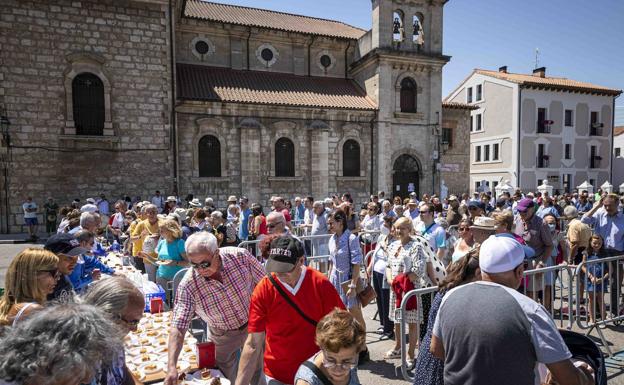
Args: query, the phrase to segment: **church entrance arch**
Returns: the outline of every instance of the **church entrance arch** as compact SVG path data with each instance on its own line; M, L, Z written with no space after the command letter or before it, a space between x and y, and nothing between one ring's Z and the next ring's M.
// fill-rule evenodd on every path
M408 197L410 193L415 192L419 197L419 179L420 167L416 158L408 154L402 154L394 161L393 170L393 196L399 196L402 198Z

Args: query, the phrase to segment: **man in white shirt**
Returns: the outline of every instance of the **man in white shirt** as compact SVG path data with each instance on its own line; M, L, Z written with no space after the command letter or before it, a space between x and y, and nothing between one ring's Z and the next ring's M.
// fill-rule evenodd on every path
M36 231L38 224L37 211L38 207L36 203L32 201L32 197L29 196L22 206L24 214L24 220L29 229L29 233L30 239L34 240L37 239Z
M159 214L162 213L164 206L165 199L164 198L161 194L159 190L156 190L154 195L151 200L151 203L155 205L157 208Z

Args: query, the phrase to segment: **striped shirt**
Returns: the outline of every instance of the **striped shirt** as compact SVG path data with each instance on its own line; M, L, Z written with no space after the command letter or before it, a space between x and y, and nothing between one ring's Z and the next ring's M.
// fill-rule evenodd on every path
M225 247L219 249L222 283L217 280L203 277L193 268L189 269L178 287L175 302L172 326L182 330L187 330L195 313L211 327L222 330L235 330L247 323L251 296L256 285L265 275L264 267L245 249L234 247Z

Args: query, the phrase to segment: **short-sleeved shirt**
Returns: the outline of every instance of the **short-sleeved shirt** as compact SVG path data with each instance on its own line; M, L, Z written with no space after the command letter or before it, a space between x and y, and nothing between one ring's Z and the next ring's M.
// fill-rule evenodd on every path
M313 216L312 226L310 234L313 235L323 235L328 234L327 216L325 212L324 212L320 215L312 214Z
M578 219L574 219L568 224L567 238L570 243L575 243L577 246L586 248L589 244L589 242L591 235L591 230L588 225L583 223Z
M620 251L624 251L624 214L617 212L614 216L610 216L604 208L601 208L590 217L583 216L581 221L589 225L594 225L594 233L598 234L604 239L604 247L608 249L612 249Z
M158 259L163 261L170 260L179 262L185 260L182 256L185 252L185 243L183 239L179 238L170 243L164 239L160 239L156 247L156 251L158 255ZM171 281L178 271L182 270L183 266L170 266L162 265L158 267L157 276Z
M299 380L304 381L311 385L325 385L322 381L311 369L306 366L302 364L299 368L296 374L295 379L295 383ZM357 367L349 370L349 379L346 385L359 385L360 383L359 379L357 375ZM314 360L315 360L319 353L317 353L306 361L314 364Z
M437 315L432 334L442 341L445 353L444 381L445 385L497 385L501 384L530 385L539 384L538 363L549 364L569 359L571 355L548 312L539 304L515 290L492 282L479 281L461 286L450 291L445 295Z
M525 241L535 252L535 258L541 258L545 249L553 245L552 240L552 236L548 227L539 216L534 214L527 224L526 228L522 236Z
M173 314L172 326L182 330L187 330L195 313L211 327L222 330L234 330L245 324L248 320L248 313L251 295L256 285L265 275L264 269L258 260L245 249L232 247L219 248L219 254L222 265L220 272L222 278L222 282L200 276L193 267L188 270L178 287Z
M255 288L251 300L248 329L249 333L266 332L264 359L264 371L266 375L285 384L294 384L295 375L300 365L319 350L315 342L316 328L301 317L280 294L266 276ZM343 309L345 308L335 288L323 274L309 267L303 267L304 276L297 285L295 294L291 293L293 289L282 283L276 278L276 283L281 286L292 301L309 317L317 322L335 308Z
M22 205L24 213L24 218L37 218L37 214L36 210L38 206L35 202L26 202ZM35 211L29 212L28 209L35 209Z
M415 226L415 230L423 237L428 241L430 246L435 250L432 251L436 252L440 248L446 248L446 232L443 227L436 223L435 222L431 225L427 226L422 222L418 222Z
M247 239L249 235L249 219L252 213L251 209L246 209L241 211L239 218L240 225L239 228L239 237L241 241L246 240L248 240Z

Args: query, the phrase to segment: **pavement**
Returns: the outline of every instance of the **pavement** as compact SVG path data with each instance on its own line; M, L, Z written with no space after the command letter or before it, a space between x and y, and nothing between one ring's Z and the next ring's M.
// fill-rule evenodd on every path
M391 340L380 340L376 330L379 326L379 322L372 319L376 311L376 307L373 303L363 309L364 318L366 322L367 336L367 345L369 349L371 361L360 366L358 370L358 375L361 383L369 385L404 385L408 382L402 377L400 370L400 359L384 360L383 356L385 352L393 348L395 342ZM610 326L602 331L614 354L605 360L608 376L608 384L624 385L624 325L619 326ZM0 235L0 287L4 287L4 277L9 264L13 257L27 247L42 247L44 237L44 233L38 243L24 243L28 236L24 234L11 236ZM594 329L588 336L601 348L601 341ZM585 334L587 330L583 331L575 324L572 330ZM603 352L607 352L602 347Z

